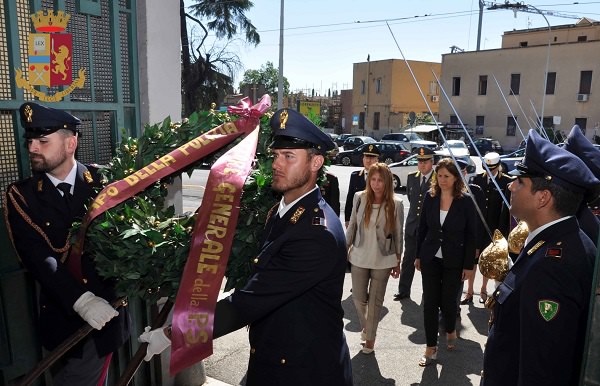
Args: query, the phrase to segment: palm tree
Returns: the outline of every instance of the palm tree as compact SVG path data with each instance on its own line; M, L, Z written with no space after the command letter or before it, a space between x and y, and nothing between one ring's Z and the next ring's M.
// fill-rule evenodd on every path
M238 56L222 49L218 50L206 50L204 44L210 30L214 32L216 37L230 41L240 32L244 33L246 42L256 45L260 42L260 37L254 26L244 13L252 7L253 3L247 0L195 0L193 5L189 6L190 13L186 12L184 0L180 0L180 32L182 47L182 86L184 115L188 115L197 110L209 108L211 102L217 102L220 97L232 89L234 71L241 66ZM191 47L188 35L187 19L194 21L203 31L204 35L195 47ZM205 25L204 20L208 20Z

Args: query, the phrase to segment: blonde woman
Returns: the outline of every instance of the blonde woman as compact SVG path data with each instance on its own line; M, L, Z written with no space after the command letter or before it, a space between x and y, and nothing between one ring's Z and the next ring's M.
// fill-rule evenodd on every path
M403 245L403 203L400 197L394 194L392 174L386 163L376 163L369 168L366 189L355 194L351 216L347 231L347 244L349 248L348 257L351 264L352 290L352 296L358 314L361 327L361 340L365 341L361 352L371 354L374 350L374 346L379 319L388 280L390 276L398 278L400 271L400 263Z

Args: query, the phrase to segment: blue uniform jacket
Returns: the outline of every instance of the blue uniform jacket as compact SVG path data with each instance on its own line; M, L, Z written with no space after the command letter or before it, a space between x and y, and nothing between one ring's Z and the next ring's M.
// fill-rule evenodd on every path
M95 168L77 162L77 174L71 206L73 213L68 213L62 196L44 173L35 173L31 177L9 186L5 198L5 218L10 237L22 263L40 285L41 289L39 297L39 326L42 343L48 350L52 350L86 323L72 308L76 300L86 291L90 291L110 302L116 299L111 282L104 281L97 273L92 259L86 253L82 257L82 266L83 280L78 280L61 260L69 249L68 235L73 219L83 217L86 211L84 206L95 194L94 187L99 181ZM95 342L98 353L102 356L114 351L129 338L129 319L126 307L120 307L118 316L113 319L100 331L94 330L91 334ZM75 346L72 355L79 355L79 346Z
M350 178L349 186L346 199L345 208L345 222L349 221L351 217L353 206L353 199L356 192L362 191L366 189L365 171L363 167L363 169L356 171L352 172Z
M246 286L229 297L218 302L215 313L214 339L246 325L250 325L249 338L251 349L246 384L264 386L273 385L352 386L352 373L349 352L343 331L343 311L341 302L347 257L345 237L340 220L321 196L320 191L316 189L291 208L281 220L274 213L268 220L265 228L263 247L258 255L252 262L254 271Z
M571 217L545 229L525 246L504 281L492 295L497 300L493 310L493 323L490 329L484 355L483 386L517 386L534 385L555 386L578 385L588 314L596 249L593 243L580 229L575 218Z

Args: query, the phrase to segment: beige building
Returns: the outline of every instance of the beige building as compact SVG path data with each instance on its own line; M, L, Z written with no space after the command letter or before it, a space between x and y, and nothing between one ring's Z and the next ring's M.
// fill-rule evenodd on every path
M431 113L437 115L440 96L439 89L433 72L439 77L441 69L440 63L418 61L408 61L428 104L424 101L404 60L390 59L378 61L369 61L361 63L354 63L353 68L352 120L346 123L344 132L351 132L355 134L365 134L380 139L382 135L392 132L396 132L407 125L409 113Z
M592 95L600 90L600 23L584 18L574 24L534 29L505 32L502 38L502 49L446 54L442 55L442 85L451 101L452 107L443 94L440 100L440 122L456 123L459 119L474 129L476 137L492 137L498 139L506 150L516 148L530 128L536 128L539 116L543 116L543 127L554 129L564 135L568 134L574 124L578 124L591 140L595 134L600 135L600 95ZM545 82L546 64L548 68L548 76Z

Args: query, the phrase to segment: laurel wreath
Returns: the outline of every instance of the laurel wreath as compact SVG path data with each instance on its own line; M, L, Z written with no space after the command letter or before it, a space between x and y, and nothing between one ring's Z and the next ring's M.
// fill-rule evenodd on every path
M162 297L175 298L189 250L192 230L197 213L175 214L174 207L164 207L169 185L183 173L191 174L201 163L211 163L240 141L237 140L178 173L155 183L142 192L98 216L88 228L85 243L85 250L92 255L99 273L103 278L114 281L116 293L120 296L140 297L148 301L155 301ZM245 284L250 272L249 262L258 252L260 236L268 210L275 203L271 187L271 161L267 154L267 147L271 139L271 130L268 123L271 114L265 114L260 121L260 130L256 164L245 184L241 200L239 219L225 275L227 279L225 289L239 288ZM146 125L142 136L138 138L128 136L124 133L115 155L107 166L100 169L103 187L127 176L201 134L226 122L234 121L237 116L211 110L195 113L181 122L172 122L168 117L160 124ZM72 233L76 235L81 224L77 223Z

